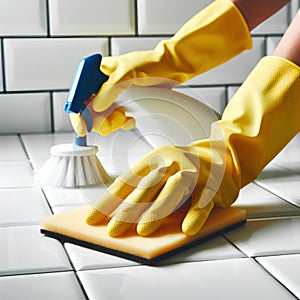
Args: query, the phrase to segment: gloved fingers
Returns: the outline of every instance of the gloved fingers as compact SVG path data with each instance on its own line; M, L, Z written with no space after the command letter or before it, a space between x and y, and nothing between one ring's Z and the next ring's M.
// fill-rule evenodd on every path
M103 84L100 90L95 97L92 106L93 104L93 109L97 112L102 112L108 109L115 101L118 98L119 94L127 88L125 83L123 84L115 84L114 86L113 79L114 78L109 78L108 81Z
M108 136L111 132L121 129L128 130L132 129L135 125L135 118L127 116L124 107L119 107L113 103L106 111L102 112L98 112L94 111L91 104L88 105L88 109L90 110L93 120L92 131L98 133L103 136Z
M204 206L200 206L201 198L206 197L212 199L215 197L220 197L220 195L215 193L215 192L205 188L203 191L196 190L192 197L192 204L187 213L183 221L182 226L182 232L188 236L192 236L198 233L206 221L210 213L214 206L214 201L205 201L208 203Z
M77 135L82 137L86 135L87 129L86 123L85 122L83 118L80 113L76 114L74 113L70 113L69 115L72 126Z
M142 236L147 236L155 232L162 224L167 216L168 216L177 208L179 204L186 200L190 194L189 185L186 181L182 176L182 172L178 172L169 178L166 183L162 190L153 203L149 209L147 210L139 221L137 227L137 233Z
M113 217L110 221L107 227L108 233L111 236L118 236L122 234L128 230L138 219L142 214L151 204L160 192L165 183L172 174L177 171L177 164L172 164L171 166L164 168L158 168L152 171L141 180L138 185L128 196L117 208L113 215Z
M86 219L86 223L90 225L96 225L102 223L107 217L111 215L111 214L120 203L122 203L123 199L118 194L114 194L109 191L107 191L96 203L92 205L92 209L90 210Z
M134 128L136 124L136 120L132 117L128 116L127 115L126 120L122 126L121 128L126 131L129 130L133 129Z
M109 135L112 131L112 126L108 119L103 115L98 115L94 117L92 131L96 132L103 136L105 136Z
M115 131L119 129L123 126L126 121L126 116L125 112L122 108L118 108L112 112L107 118L111 125L112 131Z
M143 178L151 172L151 170L148 164L142 160L134 165L133 167L123 174L115 179L115 181L109 186L107 191L93 206L87 217L86 222L90 225L94 225L103 222L106 218L112 214L112 213L123 201L138 185Z

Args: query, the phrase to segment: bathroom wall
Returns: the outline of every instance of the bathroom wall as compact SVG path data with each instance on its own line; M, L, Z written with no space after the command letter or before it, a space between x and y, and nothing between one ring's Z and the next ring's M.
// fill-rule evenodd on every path
M68 119L62 108L78 62L83 57L99 51L103 55L116 55L135 50L151 49L162 39L170 37L183 24L198 11L210 3L210 0L97 0L0 0L0 134L12 133L55 132L72 130ZM299 6L299 0L292 0L291 4L283 9L253 31L253 49L244 53L227 63L192 80L188 84L194 88L196 92L216 110L221 112L240 84L261 57L272 52Z

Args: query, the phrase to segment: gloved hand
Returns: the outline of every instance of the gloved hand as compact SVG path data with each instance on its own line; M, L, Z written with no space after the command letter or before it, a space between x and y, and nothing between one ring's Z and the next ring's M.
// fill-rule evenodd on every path
M133 85L146 86L165 86L169 88L184 82L225 62L243 51L252 47L252 41L248 26L242 15L236 6L230 0L217 0L198 13L185 24L178 31L172 38L160 42L154 50L133 52L123 55L115 57L104 57L100 67L101 71L109 77L96 96L93 106L96 111L102 111L108 108L114 101L120 92L128 88Z
M121 92L134 85L143 86L158 86L171 88L215 67L228 60L245 50L252 48L252 42L250 33L248 27L244 18L236 6L230 0L217 0L198 13L185 24L172 38L160 42L154 50L133 52L119 56L111 57L103 57L100 68L102 72L110 78L103 84L92 103L93 110L97 112L103 112L109 108ZM81 118L79 122L85 122ZM84 135L83 131L80 135Z
M132 117L126 115L124 108L120 107L113 103L109 108L102 112L97 112L93 109L92 102L96 95L91 95L90 99L86 103L86 109L90 111L92 118L93 122L91 131L98 133L103 136L109 135L110 133L119 129L127 130L131 130L135 125L135 119ZM87 131L87 127L83 117L80 113L78 114L70 113L69 115L71 122L72 126L74 130L78 136L85 136Z
M107 194L94 205L87 219L87 223L91 225L101 223L108 216L112 217L108 224L108 233L113 236L119 236L137 221L137 234L148 235L154 232L163 222L165 217L189 197L193 200L182 224L182 231L188 235L193 235L201 229L213 207L228 207L236 199L241 188L255 179L265 167L300 130L299 116L300 112L300 68L291 62L278 57L269 56L262 59L237 92L226 108L221 120L213 123L210 139L196 142L186 147L162 147L152 151L136 163L128 172L116 179L114 183L108 188Z

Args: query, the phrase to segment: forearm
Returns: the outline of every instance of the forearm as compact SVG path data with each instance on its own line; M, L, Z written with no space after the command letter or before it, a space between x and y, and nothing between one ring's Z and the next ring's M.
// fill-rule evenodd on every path
M290 0L231 0L238 8L243 15L249 27L250 31L274 14L284 6L290 2Z
M289 60L300 66L300 30L299 32L300 25L300 10L299 10L294 18L291 23L281 40L273 53L273 55L281 57Z

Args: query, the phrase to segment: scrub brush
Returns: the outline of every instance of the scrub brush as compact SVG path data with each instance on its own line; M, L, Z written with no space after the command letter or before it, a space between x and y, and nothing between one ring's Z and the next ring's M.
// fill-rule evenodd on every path
M38 183L43 186L63 187L67 187L71 188L92 185L105 184L110 182L111 178L107 173L96 156L98 150L98 146L88 146L86 136L82 137L77 136L74 144L63 144L53 146L50 150L50 157L41 169L36 173L35 178ZM78 65L77 69L65 106L64 110L69 113L80 113L86 122L87 127L87 131L91 131L92 125L92 117L90 112L85 105L86 100L89 99L92 94L96 94L108 77L100 71L100 64L102 58L100 54L95 54L81 60Z

